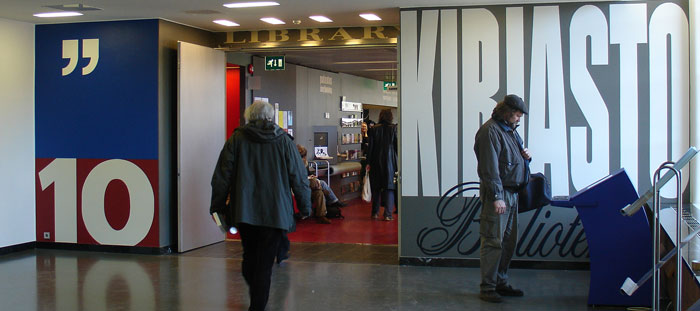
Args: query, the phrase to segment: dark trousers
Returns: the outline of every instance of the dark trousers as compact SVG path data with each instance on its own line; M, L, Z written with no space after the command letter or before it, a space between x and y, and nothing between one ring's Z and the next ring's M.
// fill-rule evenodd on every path
M244 224L239 224L239 228L243 249L242 274L249 287L250 304L249 311L264 310L268 300L271 280L272 269L276 255L277 255L284 231L280 229Z
M287 236L286 232L283 232L281 240L276 257L277 257L277 263L280 263L288 258L289 258L290 244L290 242Z
M372 209L371 211L372 215L378 215L380 207L383 201L385 209L384 210L384 217L392 217L394 206L395 200L394 198L395 194L394 190L386 189L382 191L379 189L372 189Z

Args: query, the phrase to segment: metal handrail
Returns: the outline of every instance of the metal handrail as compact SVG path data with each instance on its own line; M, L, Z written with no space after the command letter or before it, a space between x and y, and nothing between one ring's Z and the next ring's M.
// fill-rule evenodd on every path
M654 257L653 261L654 273L653 294L654 300L652 310L660 310L660 270L663 265L660 256L661 233L660 218L660 190L663 184L660 184L660 172L665 169L670 171L676 178L677 185L676 242L676 274L677 278L676 295L676 310L680 311L682 298L681 296L682 288L682 263L681 250L682 246L681 242L682 206L682 176L680 171L675 168L675 163L669 161L663 163L654 173L653 193L654 219L654 230L653 245ZM668 176L668 172L665 176L664 177Z
M636 201L631 204L629 204L620 210L621 213L626 216L632 216L644 205L652 198L653 193L653 189L649 189L645 194L640 196ZM688 164L693 157L697 154L699 150L695 147L691 146L686 152L673 166L676 170L680 170ZM660 186L662 186L672 178L673 174L672 172L667 172L660 180Z
M326 171L326 173L327 183L330 188L330 168L331 170L330 164L328 160L313 160L309 162L309 168L310 168L314 169L315 175L318 179L319 175L319 170L327 170ZM326 168L321 168L319 169L319 165L318 167L319 162L325 162L326 166Z
M652 209L653 217L653 258L652 267L636 284L629 276L620 288L621 292L630 296L653 276L653 301L652 310L656 311L660 310L660 291L661 283L660 270L675 254L676 258L676 273L677 277L676 292L676 310L680 311L682 302L682 260L681 251L684 246L700 232L700 227L681 240L682 208L682 174L679 168L688 163L687 162L679 167L678 163L667 161L660 165L654 174L653 182L653 186L651 190L653 201ZM677 197L677 205L676 230L675 234L676 240L676 247L660 259L661 234L660 211L661 200L660 199L660 190L672 177L676 177ZM660 174L662 170L670 170L661 179ZM688 160L694 156L693 153Z

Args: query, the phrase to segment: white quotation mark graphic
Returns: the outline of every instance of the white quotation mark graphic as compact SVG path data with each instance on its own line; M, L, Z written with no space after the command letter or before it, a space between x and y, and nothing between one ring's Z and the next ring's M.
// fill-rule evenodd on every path
M99 39L83 39L82 57L91 59L85 67L82 68L82 75L89 75L96 67L99 60ZM77 65L78 59L78 50L79 40L63 40L63 46L62 57L65 59L69 59L69 63L62 70L62 75L64 76L68 75L74 71Z

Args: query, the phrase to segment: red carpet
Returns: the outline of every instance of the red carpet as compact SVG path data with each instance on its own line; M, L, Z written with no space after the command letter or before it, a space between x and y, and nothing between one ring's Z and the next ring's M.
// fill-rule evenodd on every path
M346 202L349 205L341 209L344 219L331 219L332 224L317 224L314 218L310 218L298 222L296 232L288 234L290 241L295 242L335 243L356 244L389 245L398 245L398 215L394 214L394 220L390 221L374 220L370 218L371 205L358 198L354 200ZM237 239L241 239L238 235L229 236L228 238ZM383 207L379 212L383 214Z

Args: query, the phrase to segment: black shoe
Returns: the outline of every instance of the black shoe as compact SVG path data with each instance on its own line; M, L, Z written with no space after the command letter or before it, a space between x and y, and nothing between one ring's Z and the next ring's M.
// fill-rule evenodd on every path
M348 206L347 205L347 204L339 200L332 203L328 204L328 206L336 207L340 208Z
M323 216L324 217L317 217L317 223L322 224L331 224L331 219L330 221L327 217Z
M514 288L510 285L498 285L495 290L499 295L504 296L516 297L520 297L524 295L524 293L522 290Z
M286 254L279 256L277 256L277 264L281 264L282 262L283 261L289 258L290 255L288 251Z
M479 295L480 299L485 301L494 303L498 303L502 302L502 298L501 297L496 291L492 290L488 291L481 291Z

